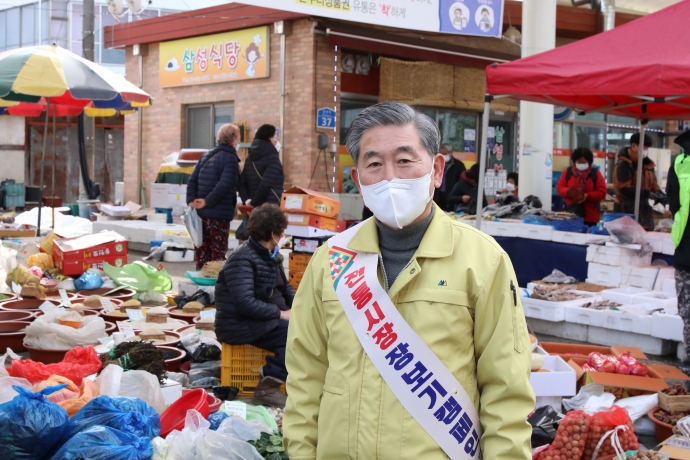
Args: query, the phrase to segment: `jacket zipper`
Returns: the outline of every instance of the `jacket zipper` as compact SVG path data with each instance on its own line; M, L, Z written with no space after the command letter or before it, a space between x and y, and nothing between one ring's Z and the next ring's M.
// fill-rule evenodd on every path
M382 256L380 253L378 255L382 270L383 271L384 279L386 286L386 291L387 293L390 289L389 282L383 261ZM408 263L401 271L401 273L408 268L414 259L413 257Z

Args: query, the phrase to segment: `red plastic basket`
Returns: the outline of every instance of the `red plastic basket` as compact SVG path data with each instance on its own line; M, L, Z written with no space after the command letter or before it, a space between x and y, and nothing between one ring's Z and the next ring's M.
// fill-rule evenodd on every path
M184 428L186 415L188 410L193 409L199 412L204 418L208 418L209 414L209 407L207 394L204 389L198 388L184 394L165 411L160 417L161 427L161 437L165 438L168 434L174 430L181 430Z

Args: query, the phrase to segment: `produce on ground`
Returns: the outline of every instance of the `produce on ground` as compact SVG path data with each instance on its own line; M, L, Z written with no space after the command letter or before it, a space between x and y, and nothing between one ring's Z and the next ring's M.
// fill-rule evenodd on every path
M690 415L690 411L685 411L671 412L660 409L654 413L655 418L660 421L668 424L674 426L676 425L678 421L687 416Z
M668 458L654 450L649 450L645 452L638 451L625 459L627 460L665 460Z
M557 430L555 438L550 447L539 454L538 460L577 460L581 459L586 445L590 424L590 417L582 411L570 411L560 423Z
M289 460L289 457L283 446L283 437L282 433L278 432L271 434L263 432L258 440L254 441L249 441L257 450L262 457L268 460Z

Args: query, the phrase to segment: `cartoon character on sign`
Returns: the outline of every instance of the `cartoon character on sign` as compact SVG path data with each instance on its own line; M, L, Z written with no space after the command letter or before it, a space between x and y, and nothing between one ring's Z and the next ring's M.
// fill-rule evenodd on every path
M487 6L483 6L478 9L475 15L475 20L477 25L482 32L488 32L492 29L493 25L493 9Z
M261 54L260 51L259 46L262 42L261 36L257 33L253 38L253 42L246 48L246 53L242 55L244 60L248 65L248 67L245 74L252 78L256 72L254 66L261 58L265 57L265 54Z
M469 20L470 14L469 8L461 2L456 2L451 5L449 12L450 20L453 27L457 30L462 30L466 28L468 24Z

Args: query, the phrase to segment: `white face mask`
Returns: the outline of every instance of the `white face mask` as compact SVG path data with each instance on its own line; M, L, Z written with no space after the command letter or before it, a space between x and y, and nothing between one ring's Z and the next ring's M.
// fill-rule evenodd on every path
M451 155L449 154L447 155L443 155L443 156L445 160L446 164L450 162L451 160Z
M648 156L648 149L644 149L643 152L643 158L647 158Z
M506 184L506 190L510 191L508 192L513 192L515 190L515 186L514 184L509 182L509 183Z
M582 163L577 163L575 164L576 168L580 171L584 171L586 170L591 166L587 163L581 164Z
M280 141L277 141L275 145L276 150L279 151L281 150L281 145Z
M359 184L365 205L371 210L375 217L388 226L399 229L408 225L421 215L431 198L429 191L433 172L433 162L430 174L414 179L399 179L395 178L390 181L384 180L372 185L364 186Z
M274 243L275 241L276 243L276 247L274 249L272 253L271 258L274 258L279 251L284 245L286 240L285 236L282 236L279 241L277 241L273 238Z

